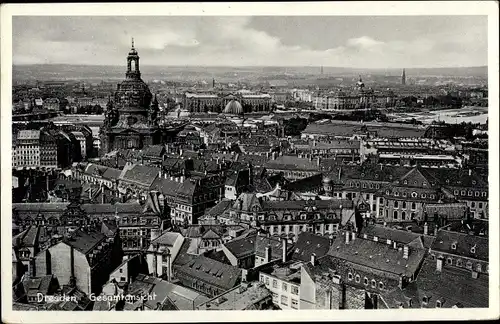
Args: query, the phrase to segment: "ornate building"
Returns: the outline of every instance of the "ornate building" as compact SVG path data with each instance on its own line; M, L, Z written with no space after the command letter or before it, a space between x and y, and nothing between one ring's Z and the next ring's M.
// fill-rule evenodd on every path
M102 149L104 153L119 149L141 149L146 146L161 143L161 132L158 126L158 120L159 106L155 95L154 99L146 83L141 79L141 75L139 67L139 57L132 39L132 47L127 57L127 70L125 80L119 84L112 100L108 102L104 124L101 129L101 137Z

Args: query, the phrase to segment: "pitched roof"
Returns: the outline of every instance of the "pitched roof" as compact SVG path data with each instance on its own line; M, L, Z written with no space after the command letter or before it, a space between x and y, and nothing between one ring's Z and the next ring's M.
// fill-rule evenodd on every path
M235 239L224 244L225 247L237 258L242 258L246 256L251 255L255 253L255 245L257 234L255 233L244 238L238 237Z
M322 257L328 253L330 246L330 242L328 238L311 233L307 232L301 232L298 236L297 242L295 244L292 259L309 262L313 253L317 255L315 256L318 258Z
M152 241L151 240L151 244L158 244L170 246L173 246L178 239L183 237L180 233L171 232L167 231L163 233L158 237Z
M166 196L180 196L185 197L189 199L193 196L197 187L196 181L192 179L185 179L182 183L181 181L177 182L173 180L158 177L155 179L150 188L159 192Z
M160 170L159 168L145 165L135 164L122 175L122 179L144 185L150 187L157 178Z
M241 272L239 268L228 265L201 255L199 255L178 269L178 271L182 271L196 280L200 280L219 287L226 290L236 286L240 278Z
M417 270L419 265L424 257L425 251L418 249L410 249L408 260L403 258L403 252L393 248L386 244L358 238L355 239L346 244L344 236L339 236L333 243L328 253L328 255L338 259L346 261L350 263L368 267L373 269L398 275L405 275L412 276Z
M438 232L435 240L431 247L432 251L448 253L479 260L488 261L489 259L489 241L487 237L476 236L463 233L454 232L443 230L438 231ZM456 249L452 249L454 245Z
M77 250L84 254L88 254L93 248L106 239L105 235L99 232L91 231L83 231L79 229L73 232L72 238L66 238L62 241L73 247Z
M371 237L377 237L380 241L387 240L391 240L391 242L397 242L403 244L409 244L422 237L423 248L427 249L430 248L434 238L433 236L414 233L409 231L396 229L388 227L375 224L371 224L362 227L360 231L361 235L365 234Z

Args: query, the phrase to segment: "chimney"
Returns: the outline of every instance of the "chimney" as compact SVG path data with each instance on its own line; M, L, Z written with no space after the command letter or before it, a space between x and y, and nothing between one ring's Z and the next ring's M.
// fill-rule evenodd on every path
M409 255L409 247L406 245L404 245L403 250L403 257L404 259L408 259Z
M345 234L345 243L348 244L349 244L350 240L350 235L349 231L346 231Z
M247 282L248 272L248 270L246 269L242 269L241 276L241 282Z
M287 240L288 239L284 238L282 240L282 261L284 264L287 260Z
M36 276L36 269L35 258L33 257L32 256L29 260L29 274L31 278L37 277Z
M384 221L383 226L386 227L387 226L387 222Z
M321 161L320 157L317 157L317 165L319 168Z
M434 236L437 236L438 230L437 225L435 225L434 230Z
M174 177L172 176L170 176L170 181L174 181Z
M424 224L424 235L428 235L428 226L427 222L425 223Z
M472 171L470 168L468 171L468 175L471 176L472 172Z
M397 249L397 242L393 241L393 248L396 249Z
M310 262L311 260L311 265L314 266L316 265L316 254L314 253L311 254L311 258Z
M183 174L180 178L179 182L182 183L184 182L185 178L185 177Z
M352 241L354 241L356 238L356 232L351 232L352 237Z
M160 171L162 170L158 171L158 177L161 178L162 178L162 171Z
M265 249L265 258L264 263L269 263L271 260L271 247L269 246L268 245Z
M479 275L480 274L476 271L472 270L472 277L473 279L477 279Z
M442 257L438 257L437 260L436 271L438 272L442 272L443 263L443 259Z

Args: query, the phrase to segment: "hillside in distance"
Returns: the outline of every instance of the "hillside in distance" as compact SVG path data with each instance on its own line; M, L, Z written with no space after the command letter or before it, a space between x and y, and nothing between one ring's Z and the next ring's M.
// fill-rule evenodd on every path
M320 67L276 67L254 66L250 67L198 66L155 66L141 65L141 71L144 80L171 80L175 81L190 80L209 80L213 78L223 82L228 82L249 79L289 78L312 77L348 77L360 75L400 76L403 69L368 69L358 68L324 67L322 76ZM33 80L120 80L124 78L125 66L69 65L60 64L42 65L13 65L13 81ZM470 78L487 78L488 66L479 67L415 68L406 68L407 77L424 77L428 76L441 77Z

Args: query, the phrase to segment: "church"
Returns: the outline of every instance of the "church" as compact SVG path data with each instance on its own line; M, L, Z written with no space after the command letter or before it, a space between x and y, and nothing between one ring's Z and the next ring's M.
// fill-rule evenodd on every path
M108 102L104 123L100 130L102 152L105 154L115 150L124 149L141 149L149 145L158 144L162 142L162 132L158 125L159 109L159 105L155 94L154 98L148 86L141 78L138 52L135 50L133 38L132 41L132 47L127 57L127 65L126 78L118 85L113 97Z

